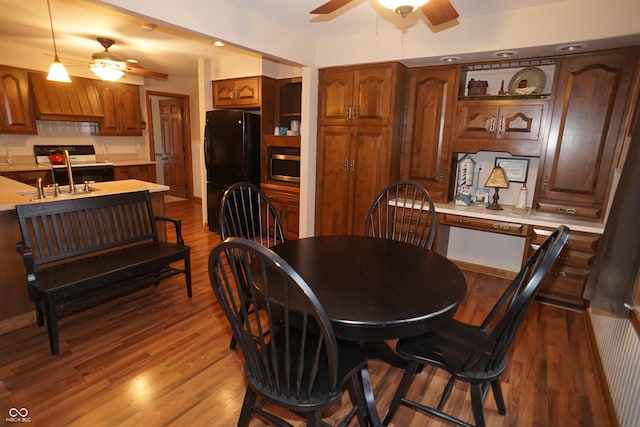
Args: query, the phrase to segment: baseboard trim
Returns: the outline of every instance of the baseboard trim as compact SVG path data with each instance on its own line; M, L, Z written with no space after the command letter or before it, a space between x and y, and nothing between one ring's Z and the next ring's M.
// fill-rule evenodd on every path
M36 319L35 312L31 311L31 312L20 315L0 321L0 335L23 327L35 323Z

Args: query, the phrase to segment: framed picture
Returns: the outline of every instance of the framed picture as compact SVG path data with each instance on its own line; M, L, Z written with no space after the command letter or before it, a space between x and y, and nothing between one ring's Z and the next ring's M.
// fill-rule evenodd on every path
M509 182L520 183L526 183L527 179L529 164L529 159L523 158L495 158L495 166L499 166L503 168L508 178Z
M486 205L489 203L490 189L486 188L475 188L474 193L474 198L476 205Z

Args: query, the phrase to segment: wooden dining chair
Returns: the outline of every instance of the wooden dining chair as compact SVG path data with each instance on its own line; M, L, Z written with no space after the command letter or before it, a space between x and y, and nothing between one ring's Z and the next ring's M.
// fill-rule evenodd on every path
M291 426L266 408L263 403L268 402L305 416L307 426L321 426L322 410L339 400L344 386L348 389L353 405L344 426L356 415L361 426L370 425L366 398L375 409L367 365L367 353L357 345L337 341L330 321L315 295L302 278L280 257L268 248L246 239L229 238L214 248L209 256L209 273L212 287L219 303L231 325L232 332L244 357L244 369L247 386L238 426L247 426L251 418L256 414L274 424L281 426ZM260 310L248 311L249 306L260 307Z
M425 188L419 184L411 181L399 181L390 185L379 193L371 206L366 219L364 235L402 241L425 248L431 249L435 238L437 226L437 217L432 199Z
M281 222L277 213L266 195L256 186L248 182L237 182L229 187L225 192L221 203L220 222L220 232L222 240L231 237L247 238L265 246L270 247L283 242L284 238ZM235 349L236 345L235 338L231 337L230 349Z
M229 237L240 237L250 239L268 247L273 246L284 241L284 234L279 216L266 195L256 186L248 182L237 182L229 187L225 192L221 203L220 218L220 233L223 240Z
M508 351L514 341L542 281L563 248L568 238L569 230L566 226L559 226L529 259L491 310L480 326L472 325L453 320L441 328L423 336L398 340L396 347L397 354L408 362L403 376L382 424L388 425L401 404L463 426L472 425L442 410L451 393L456 379L470 384L471 402L476 427L485 427L484 402L489 386L491 386L499 414L506 415L506 408L501 390L500 377L508 364ZM430 365L447 371L450 377L437 407L433 407L408 399L406 395L413 378L420 368L426 365Z

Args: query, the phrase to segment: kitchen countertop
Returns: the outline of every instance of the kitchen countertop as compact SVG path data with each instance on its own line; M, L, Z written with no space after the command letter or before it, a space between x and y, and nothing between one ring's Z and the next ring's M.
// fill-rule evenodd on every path
M37 199L33 200L20 194L26 192L36 193L36 188L5 177L0 176L0 211L9 211L14 210L16 205L28 203L39 203L58 200L52 197L48 197L44 199ZM169 186L132 179L124 180L102 182L96 182L89 185L97 190L90 193L77 195L73 198L88 197L92 197L104 195L146 190L152 192L163 192L169 190ZM68 200L67 196L59 200Z

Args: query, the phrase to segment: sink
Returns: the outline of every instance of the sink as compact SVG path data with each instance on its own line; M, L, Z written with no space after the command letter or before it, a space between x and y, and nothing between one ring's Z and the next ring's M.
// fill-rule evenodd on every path
M54 186L44 187L45 200L52 200L75 197L89 194L95 191L99 191L99 189L94 187L89 186L87 192L84 185L80 184L76 184L75 188L76 192L70 194L68 185L59 186L60 194L57 196L54 195ZM19 192L20 195L33 201L42 200L38 198L38 190L29 190L31 191Z

